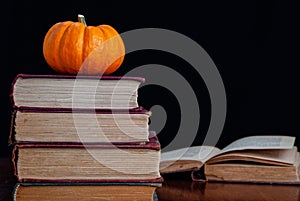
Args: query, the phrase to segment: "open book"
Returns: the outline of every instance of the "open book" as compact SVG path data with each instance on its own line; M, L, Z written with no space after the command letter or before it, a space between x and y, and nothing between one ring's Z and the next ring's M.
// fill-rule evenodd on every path
M250 136L238 139L222 149L209 146L198 146L183 148L161 153L160 170L161 174L173 173L178 172L191 171L192 179L197 180L236 182L274 183L300 184L299 167L299 153L296 146L294 146L295 141L295 137L289 136L270 136L268 135L264 136L261 135L257 136Z

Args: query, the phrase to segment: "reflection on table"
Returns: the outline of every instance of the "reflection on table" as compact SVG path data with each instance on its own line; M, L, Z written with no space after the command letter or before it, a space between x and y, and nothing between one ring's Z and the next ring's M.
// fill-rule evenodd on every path
M161 188L157 188L156 190L159 201L300 201L300 186L295 185L255 184L229 183L198 182L194 182L186 178L177 178L174 176L171 178L166 178Z

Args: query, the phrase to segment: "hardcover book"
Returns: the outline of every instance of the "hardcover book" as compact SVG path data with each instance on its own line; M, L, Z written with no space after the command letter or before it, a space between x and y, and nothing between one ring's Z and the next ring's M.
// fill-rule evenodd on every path
M277 135L273 136L269 135L259 135L257 136L248 136L237 140L222 149L209 146L197 146L186 148L182 148L162 153L160 164L160 170L161 174L164 174L180 172L191 172L191 176L193 180L225 182L267 183L292 184L300 184L299 165L299 153L297 148L294 144L296 138L292 136L283 136Z
M37 201L46 200L50 201L65 200L75 201L90 200L98 200L96 201L105 200L132 201L132 200L139 201L154 201L156 196L156 189L161 187L161 185L157 183L17 183L13 191L13 201Z
M65 75L42 75L18 74L15 78L12 84L10 97L14 108L28 108L35 107L42 108L93 108L91 109L100 108L108 109L117 108L133 108L138 107L138 94L137 92L140 85L146 80L140 77L111 76Z
M150 137L148 142L137 144L131 144L127 143L121 144L107 144L99 143L95 144L49 143L20 143L14 144L12 159L14 169L14 173L19 182L120 182L163 182L159 170L160 152L161 146L155 133L151 131Z
M15 109L12 114L11 127L9 143L33 143L46 142L53 143L57 142L62 143L97 143L101 142L114 143L130 143L134 142L138 143L148 141L149 135L149 117L151 116L151 112L141 107L132 109L101 109L97 110L83 109L75 111L68 109L39 108Z
M12 163L15 177L18 183L14 190L14 200L79 200L153 200L156 194L155 189L160 186L163 180L159 171L159 166L161 150L160 144L154 131L149 131L149 119L151 112L138 105L138 88L144 82L144 78L138 77L93 76L49 75L40 75L18 74L13 82L10 95L13 108L9 143L12 147Z

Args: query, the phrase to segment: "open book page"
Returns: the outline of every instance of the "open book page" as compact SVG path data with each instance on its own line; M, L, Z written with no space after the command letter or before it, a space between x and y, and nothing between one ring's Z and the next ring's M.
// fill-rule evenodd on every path
M187 160L195 160L200 161L203 163L209 159L210 158L216 155L220 152L220 149L210 146L193 146L191 147L183 148L166 152L162 152L161 155L161 161L168 161Z
M220 152L220 149L210 146L192 146L194 147L189 147L161 153L160 168L160 172L163 173L177 172L190 170L192 169L199 168L210 158L216 155Z
M216 156L207 162L207 164L210 164L220 162L236 160L241 160L245 161L258 162L271 164L278 165L292 165L296 163L297 161L298 156L297 147L293 147L293 149L270 149L262 150L264 149L258 150L246 150L230 152L225 154L223 154Z
M221 150L220 154L223 153L231 151L241 150L250 149L292 149L294 145L295 141L295 137L289 136L281 136L277 135L279 136L251 136L242 138L233 142Z

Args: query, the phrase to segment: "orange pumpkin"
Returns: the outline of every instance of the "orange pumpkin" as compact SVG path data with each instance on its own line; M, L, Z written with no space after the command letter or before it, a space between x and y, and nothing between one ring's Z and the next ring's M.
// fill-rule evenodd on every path
M111 25L87 26L84 18L82 15L78 15L79 22L66 21L64 22L59 22L53 25L48 31L45 36L43 44L43 54L45 59L49 66L59 73L70 74L102 74L106 75L115 72L121 65L124 59L125 51L123 40L117 31Z

